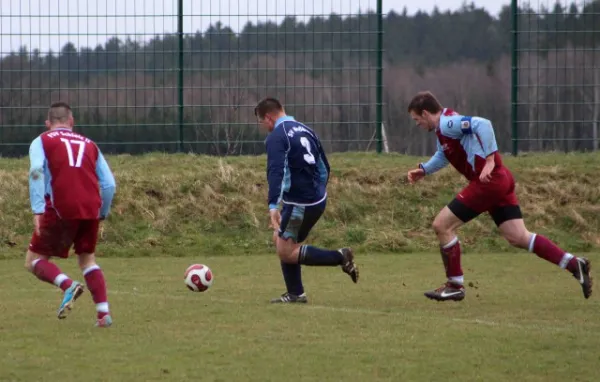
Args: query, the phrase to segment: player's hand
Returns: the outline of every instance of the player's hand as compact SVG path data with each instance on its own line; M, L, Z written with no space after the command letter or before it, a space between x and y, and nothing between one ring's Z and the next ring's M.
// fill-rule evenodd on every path
M482 171L479 178L482 183L488 183L491 179L491 174L494 168L494 163L490 164L486 163L486 164L482 170Z
M272 228L276 231L278 231L280 226L281 217L280 212L278 209L271 209L269 213L270 213L270 215L271 223L270 228Z
M104 230L104 219L103 219L99 221L99 236L101 240L103 240L105 239Z
M34 226L35 232L39 237L41 234L40 228L41 224L41 220L42 216L41 214L37 214L35 215L34 216Z
M408 175L408 179L409 183L413 184L425 177L425 171L421 168L417 168L419 169L414 169L409 171L407 177Z

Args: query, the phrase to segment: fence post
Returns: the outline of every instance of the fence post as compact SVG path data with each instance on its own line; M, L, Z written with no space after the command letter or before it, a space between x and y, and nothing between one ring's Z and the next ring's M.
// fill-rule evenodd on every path
M377 15L378 19L377 24L377 51L376 86L376 114L377 148L377 153L381 153L383 140L382 131L383 115L383 9L382 4L383 0L377 0Z
M517 157L518 154L518 91L519 78L518 66L519 62L518 49L518 21L519 13L517 0L511 0L511 12L512 16L511 27L512 36L511 59L511 113L512 135L512 154Z
M183 0L178 0L177 28L178 38L178 110L179 138L178 152L183 152L184 137L183 133L184 115L184 95L183 82L184 78L183 74L184 64L184 55L183 48L184 50L183 21Z

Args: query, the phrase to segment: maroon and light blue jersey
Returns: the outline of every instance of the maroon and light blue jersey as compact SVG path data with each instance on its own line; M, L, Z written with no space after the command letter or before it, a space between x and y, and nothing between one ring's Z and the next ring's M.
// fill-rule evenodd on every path
M461 115L450 109L444 109L440 119L440 124L435 130L437 137L437 150L430 160L419 165L428 174L432 174L450 164L470 181L478 178L489 155L494 155L496 169L503 167L491 121L480 117Z
M66 128L59 128L44 133L37 137L31 144L29 153L30 163L29 186L31 207L34 214L42 214L48 206L54 209L62 219L78 219L83 220L105 218L109 212L116 186L114 177L106 161L96 144L89 139Z

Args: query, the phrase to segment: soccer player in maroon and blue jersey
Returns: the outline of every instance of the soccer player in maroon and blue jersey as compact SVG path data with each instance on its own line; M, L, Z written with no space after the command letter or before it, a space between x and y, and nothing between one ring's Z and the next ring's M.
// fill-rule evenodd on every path
M30 161L29 186L31 207L34 214L35 227L26 257L25 267L41 280L55 285L64 291L63 299L58 311L58 319L64 318L84 289L82 284L69 278L53 263L49 261L51 257L68 258L70 247L74 246L85 281L95 303L97 312L97 327L109 327L112 323L107 297L106 285L103 272L94 260L100 222L106 218L110 209L116 186L114 177L104 157L95 143L82 135L72 131L74 124L72 112L68 104L60 102L51 105L46 123L48 130L36 138L31 144L29 153Z
M447 282L437 289L425 293L426 297L439 301L452 300L459 301L465 298L464 280L461 265L461 246L455 230L484 212L489 213L505 239L513 246L527 250L548 261L570 271L580 284L585 298L589 298L592 292L591 265L589 259L574 256L560 248L546 237L528 231L524 223L515 190L515 181L509 169L502 163L491 122L485 118L464 116L448 108L443 108L431 92L420 92L413 98L408 107L408 111L418 126L428 131L435 131L438 139L437 151L429 161L420 164L418 168L408 172L408 181L413 183L441 169L450 164L468 180L469 184L438 214L433 223L433 228L440 242L440 249L447 276Z

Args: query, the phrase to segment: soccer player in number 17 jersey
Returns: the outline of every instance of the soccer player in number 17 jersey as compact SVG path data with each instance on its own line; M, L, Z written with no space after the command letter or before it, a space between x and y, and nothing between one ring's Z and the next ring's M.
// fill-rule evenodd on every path
M103 272L94 260L100 221L107 218L116 187L114 177L107 163L99 149L93 141L72 131L74 124L73 115L68 104L60 102L51 105L46 123L48 130L32 141L30 148L30 166L29 181L31 208L34 214L35 228L26 257L25 267L41 280L55 285L64 291L63 299L58 311L58 319L64 318L71 309L75 300L84 292L83 284L72 280L50 261L51 257L67 258L73 244L86 283L96 306L97 316L96 327L109 327L112 323L107 297L106 285Z
M529 232L524 223L515 190L515 182L509 169L504 165L500 156L491 122L485 118L465 116L442 106L431 92L420 92L413 98L408 107L408 111L418 126L428 131L435 131L438 140L437 151L429 161L420 164L418 168L408 172L408 181L413 183L428 175L432 174L450 164L470 182L438 215L432 224L439 240L441 253L446 272L447 282L437 289L425 293L426 297L439 301L452 300L459 301L465 297L463 273L461 266L461 246L455 230L482 213L489 213L505 239L513 246L524 249L572 273L582 287L585 299L589 298L592 292L591 264L588 259L570 254L542 235Z
M259 122L269 133L265 141L267 154L268 203L270 211L271 225L274 229L274 238L287 291L279 297L270 301L274 303L306 303L307 299L301 279L301 264L312 266L339 266L356 284L359 276L358 269L354 262L354 255L350 248L335 250L322 249L302 244L325 210L327 199L327 186L330 170L327 158L323 150L319 139L313 130L286 114L282 105L276 98L266 98L255 107L255 115Z

